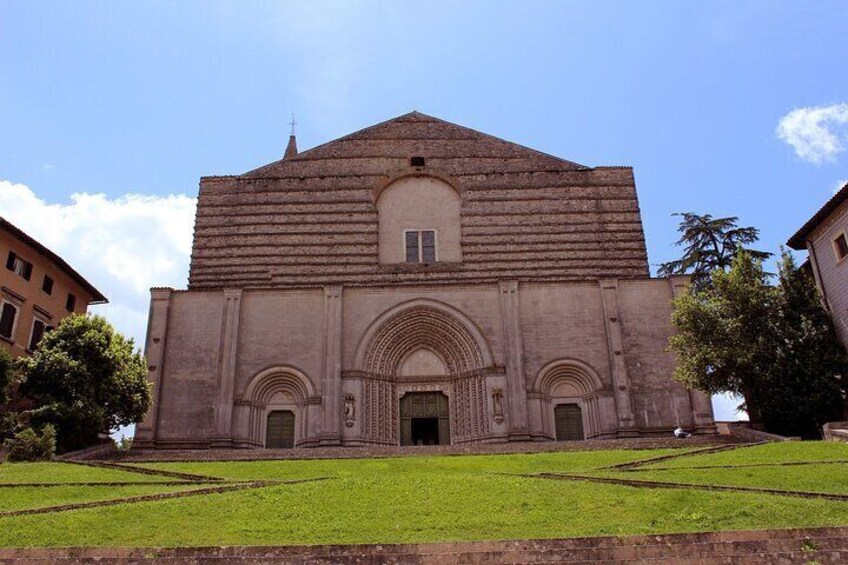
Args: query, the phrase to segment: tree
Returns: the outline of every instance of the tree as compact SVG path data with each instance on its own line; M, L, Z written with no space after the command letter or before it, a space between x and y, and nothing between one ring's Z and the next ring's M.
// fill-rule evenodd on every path
M74 315L65 318L55 330L46 334L40 343L38 351L26 361L20 393L33 400L36 406L29 414L33 427L51 424L56 428L59 451L68 451L90 445L96 441L98 433L106 433L120 426L136 422L146 413L151 403L150 388L146 378L146 363L141 354L134 350L133 340L122 337L103 317Z
M717 269L726 270L730 267L738 249L745 249L754 259L765 260L772 254L751 249L746 246L757 241L759 236L759 229L752 227L738 227L738 217L714 218L710 214L700 215L689 212L673 214L682 217L678 230L682 235L675 245L679 246L686 245L682 259L662 263L658 269L658 275L663 276L691 274L693 287L699 289L709 283L711 273Z
M14 384L15 378L14 362L10 354L4 349L0 349L0 442L11 435L14 429L14 419L10 407L12 391Z
M798 268L792 256L783 250L780 263L777 306L779 338L774 356L770 386L763 394L762 402L765 407L762 416L766 429L785 435L799 435L805 437L817 437L824 423L839 419L846 400L848 369L844 350L837 338L832 320L822 304L818 290L809 272Z
M775 288L768 285L761 263L744 251L739 251L729 271L715 270L709 286L686 293L675 299L672 322L679 332L670 338L671 349L677 354L678 362L673 377L688 386L712 394L728 392L743 396L745 400L743 406L753 421L761 421L761 410L756 400L768 380L767 373L774 351L773 319L776 300Z
M843 375L848 375L844 352L836 339L831 320L819 301L816 288L806 273L797 268L790 255L784 253L779 270L779 285L770 286L761 262L743 250L738 252L728 272L715 270L709 285L675 299L672 320L679 332L670 339L671 348L679 357L674 377L688 386L710 393L730 392L744 396L743 406L753 422L761 424L766 430L784 435L818 436L823 423L838 416L845 401L846 385Z

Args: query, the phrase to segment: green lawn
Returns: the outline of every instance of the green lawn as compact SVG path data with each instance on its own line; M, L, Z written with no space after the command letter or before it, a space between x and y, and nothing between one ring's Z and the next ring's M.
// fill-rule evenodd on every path
M5 488L0 491L0 511L7 511L38 508L59 505L71 504L123 498L142 495L155 494L200 488L208 485L181 486L177 485L158 485L152 483L148 485L90 486L29 487Z
M599 467L662 455L670 451L637 451L619 450L512 455L390 458L380 459L178 463L147 464L151 468L216 476L230 480L328 478L323 481L286 484L222 493L54 513L0 518L0 546L145 546L426 542L459 540L530 538L848 525L848 502L740 492L712 492L696 489L656 489L517 476L521 473L613 473ZM845 493L844 464L789 467L764 467L764 472L740 476L740 469L710 469L699 477L715 484L739 484ZM840 459L838 449L823 443L784 443L708 455L691 455L663 462L663 467L732 454L736 464L747 464L746 451L754 462ZM640 478L662 474L689 482L689 469L666 471L614 472L616 476ZM21 500L42 495L22 491ZM121 496L128 487L118 487L114 496ZM0 501L12 489L0 489ZM12 472L26 476L26 469ZM45 470L32 467L34 474Z
M610 476L616 478L697 484L751 487L827 493L848 494L848 464L835 463L794 466L741 467L737 469L717 468L695 469L679 468L668 470L642 470L623 472L610 472L592 473L602 476Z
M118 469L110 469L63 463L6 463L0 464L0 484L41 483L105 482L154 482L173 481L173 478L128 472ZM4 493L0 493L1 498Z
M848 443L818 441L820 442L786 442L762 444L740 449L734 449L661 461L646 465L646 467L681 467L766 464L789 462L848 460Z

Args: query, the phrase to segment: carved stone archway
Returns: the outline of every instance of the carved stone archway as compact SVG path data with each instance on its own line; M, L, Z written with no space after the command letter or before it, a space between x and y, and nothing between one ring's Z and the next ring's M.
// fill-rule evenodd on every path
M267 418L268 414L274 411L292 411L295 416L295 447L311 443L309 428L309 406L320 403L320 397L316 396L314 387L310 379L298 369L288 366L275 366L266 369L255 375L248 383L242 396L235 401L234 442L239 447L261 447L265 445Z
M554 415L556 407L563 404L574 404L580 407L583 420L583 428L586 439L614 436L617 422L613 395L611 390L605 388L602 381L595 370L585 363L575 359L559 359L548 364L541 369L535 380L533 390L528 396L538 402L539 425L542 436L551 439L555 439L555 424Z
M494 370L491 350L481 331L465 314L450 306L434 300L416 299L399 305L387 311L374 321L360 340L353 377L361 380L362 416L361 438L364 442L396 445L399 441L399 400L407 392L441 391L450 399L451 443L478 441L486 437L490 430L486 375ZM402 375L401 368L409 356L423 350L437 357L444 365L445 370L433 375Z

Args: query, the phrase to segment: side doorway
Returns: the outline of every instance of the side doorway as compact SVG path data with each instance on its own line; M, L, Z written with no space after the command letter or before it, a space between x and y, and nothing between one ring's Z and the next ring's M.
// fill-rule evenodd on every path
M555 419L556 441L576 441L585 439L583 428L582 412L581 408L578 404L571 403L567 404L560 404L555 407Z
M293 412L288 410L277 410L269 413L267 417L266 438L265 447L272 449L294 448L295 417Z

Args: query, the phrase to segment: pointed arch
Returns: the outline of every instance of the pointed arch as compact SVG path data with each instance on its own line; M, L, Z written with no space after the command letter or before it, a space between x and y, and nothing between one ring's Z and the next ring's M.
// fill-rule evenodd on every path
M356 365L359 370L374 374L396 376L402 363L407 356L418 349L430 350L443 360L450 374L460 374L493 366L491 349L477 326L462 312L446 304L428 299L416 299L396 306L378 317L365 332L358 347Z

